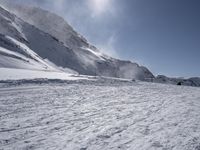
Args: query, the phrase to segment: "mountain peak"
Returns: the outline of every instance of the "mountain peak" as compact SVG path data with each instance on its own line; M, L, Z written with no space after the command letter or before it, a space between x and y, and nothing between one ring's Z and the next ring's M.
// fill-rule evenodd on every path
M28 23L35 26L36 27L43 31L52 35L53 36L58 38L64 45L70 47L68 48L83 47L87 47L90 45L89 44L86 39L75 31L68 23L68 22L61 17L56 14L40 8L39 7L20 5L18 5L14 3L9 3L7 2L5 6L15 14Z
M74 71L84 75L93 75L114 77L121 78L133 78L143 80L147 78L154 78L153 74L145 67L140 67L138 64L113 58L106 55L102 53L94 46L88 43L86 39L75 31L64 19L57 15L53 13L47 11L40 8L15 5L6 5L7 9L12 11L12 13L3 9L0 15L2 20L0 24L1 28L0 33L7 36L11 37L17 41L22 43L38 56L41 60L45 62L56 70L62 71L69 70L74 70ZM1 44L0 47L5 48L9 51L19 53L15 50L4 46L6 45ZM20 64L19 68L26 68L25 65ZM5 13L9 19L4 18ZM22 57L27 57L24 53Z

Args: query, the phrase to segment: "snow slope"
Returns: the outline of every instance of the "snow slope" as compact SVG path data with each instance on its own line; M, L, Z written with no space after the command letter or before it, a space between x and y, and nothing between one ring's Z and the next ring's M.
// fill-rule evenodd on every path
M11 24L16 24L13 27L16 31L17 35L11 35L13 32L4 27L5 28L3 34L8 35L14 38L23 39L27 46L40 56L41 58L46 59L57 66L57 68L68 68L74 70L80 74L89 75L96 75L113 77L126 78L134 78L143 80L146 78L153 78L153 75L147 68L139 66L138 64L128 61L124 61L112 58L103 54L95 47L88 43L86 39L82 36L77 33L65 20L57 15L41 9L27 6L7 5L7 9L12 10L15 14L24 20L22 20L10 14L4 10L1 11L6 13L8 18L14 18ZM3 24L8 24L4 18ZM18 33L17 31L22 31ZM25 20L26 22L22 21Z
M33 26L26 23L22 20L7 11L0 6L0 20L1 18L0 27L0 33L1 33L0 37L1 57L0 56L1 62L1 67L14 68L33 69L42 70L46 69L47 70L57 70L63 62L58 60L68 61L66 55L71 52L64 46L60 43L53 37L39 30ZM52 61L57 60L58 64L59 65L55 65ZM13 55L15 52L15 56ZM9 54L12 53L12 55ZM21 57L15 57L20 56ZM67 66L66 69L67 71Z
M0 149L6 150L15 149L31 149L29 150L43 149L56 150L54 149L69 150L162 150L199 150L200 146L200 89L191 87L169 85L137 82L121 82L103 83L86 81L81 83L61 84L57 83L33 84L23 84L19 86L11 86L0 88Z
M23 69L5 68L0 68L0 81L10 80L14 80L31 79L51 79L68 80L73 80L88 79L91 77L87 76L82 76L59 71L43 70Z
M8 36L2 35L0 35L0 67L7 68L18 68L30 69L51 70L55 70L53 67L48 64L39 56L32 50L24 44Z
M6 5L8 8L18 16L30 24L34 25L35 26L41 30L46 32L57 38L65 44L65 46L72 48L72 49L78 47L87 47L90 45L89 44L86 39L75 31L63 18L53 13L51 13L49 12L36 7L26 6L20 5L16 5L12 3L10 6L10 4Z

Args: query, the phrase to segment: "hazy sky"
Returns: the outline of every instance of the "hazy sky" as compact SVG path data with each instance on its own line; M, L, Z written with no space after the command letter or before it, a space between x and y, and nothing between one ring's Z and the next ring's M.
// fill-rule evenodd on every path
M39 6L57 13L64 17L75 29L83 35L93 44L100 48L105 52L116 57L133 61L146 66L155 74L164 74L170 76L180 76L184 77L195 76L200 76L200 0L12 0L31 5L31 4Z

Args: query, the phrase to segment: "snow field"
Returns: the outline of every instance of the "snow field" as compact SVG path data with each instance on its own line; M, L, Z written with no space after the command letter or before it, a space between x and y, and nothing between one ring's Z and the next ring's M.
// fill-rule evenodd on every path
M5 88L0 88L0 149L6 150L11 149L47 149L52 150L56 149L77 150L112 150L120 149L128 150L199 150L200 146L200 88L188 87L137 82L129 83L109 83L99 84L94 82L90 85L88 81L84 84L80 83L62 84L58 83L50 84L35 84L29 85L23 84L19 86L12 86Z

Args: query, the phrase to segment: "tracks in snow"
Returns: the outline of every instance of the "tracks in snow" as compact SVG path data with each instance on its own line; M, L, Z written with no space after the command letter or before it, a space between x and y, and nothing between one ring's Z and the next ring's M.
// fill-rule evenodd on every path
M68 149L72 150L115 149L145 150L162 149L174 149L178 150L197 149L200 145L200 92L200 88L184 87L180 87L169 85L165 85L145 83L135 83L131 85L125 85L121 86L112 84L99 85L91 84L59 84L26 85L4 88L0 88L0 145L1 149Z

